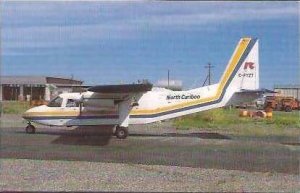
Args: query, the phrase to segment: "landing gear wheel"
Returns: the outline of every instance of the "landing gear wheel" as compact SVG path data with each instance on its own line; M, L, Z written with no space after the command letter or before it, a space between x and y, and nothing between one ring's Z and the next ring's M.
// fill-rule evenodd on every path
M121 127L117 126L115 133L116 137L119 139L125 139L128 135L128 128L126 127Z
M34 134L35 132L35 127L33 125L29 124L26 128L25 131L26 129L26 133L30 134Z
M289 106L286 106L285 109L286 112L291 112L292 110L293 109Z

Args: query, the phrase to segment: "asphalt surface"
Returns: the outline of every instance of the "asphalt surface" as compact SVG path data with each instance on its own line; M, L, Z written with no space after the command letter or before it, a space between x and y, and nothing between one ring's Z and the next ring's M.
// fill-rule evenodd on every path
M161 165L182 166L200 168L233 170L237 170L255 172L275 172L291 174L299 174L299 164L300 150L297 136L294 138L274 138L268 139L252 137L243 138L235 136L228 136L217 133L190 131L177 131L171 128L153 128L136 126L129 129L130 135L127 139L123 140L118 139L112 135L112 128L108 127L100 127L94 128L90 127L78 128L66 128L62 130L57 128L45 127L38 127L35 134L26 134L23 128L1 128L1 150L0 158L9 158L45 160L71 160L97 162L112 163L125 163L153 165Z

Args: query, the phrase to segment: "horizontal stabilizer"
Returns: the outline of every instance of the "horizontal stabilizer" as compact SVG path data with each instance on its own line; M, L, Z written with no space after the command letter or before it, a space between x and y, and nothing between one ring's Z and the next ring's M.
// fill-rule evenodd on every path
M268 89L262 88L264 89L257 89L253 90L243 89L240 91L236 93L259 93L263 94L268 93L274 93L272 94L276 93L278 92L276 92Z

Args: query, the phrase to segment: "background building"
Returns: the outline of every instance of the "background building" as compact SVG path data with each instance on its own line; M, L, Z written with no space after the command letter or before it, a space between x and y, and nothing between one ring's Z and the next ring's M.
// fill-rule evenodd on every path
M290 96L295 98L299 100L300 100L300 85L275 85L274 87L274 91L277 92L277 95L284 96Z
M0 81L0 98L3 100L44 100L49 101L52 97L64 92L73 92L74 88L78 88L78 86L82 85L83 81L65 78L58 77L36 76L1 76Z
M159 80L155 85L156 87L160 87L165 88L176 91L181 91L182 89L182 81L180 80Z

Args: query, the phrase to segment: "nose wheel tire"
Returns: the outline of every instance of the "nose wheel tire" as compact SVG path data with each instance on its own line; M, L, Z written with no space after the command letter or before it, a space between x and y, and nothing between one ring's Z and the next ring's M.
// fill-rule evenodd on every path
M119 139L125 139L128 135L128 128L126 127L121 127L117 126L115 133L116 137Z
M30 134L34 134L35 132L35 127L32 125L28 125L25 130L26 132L26 133Z

